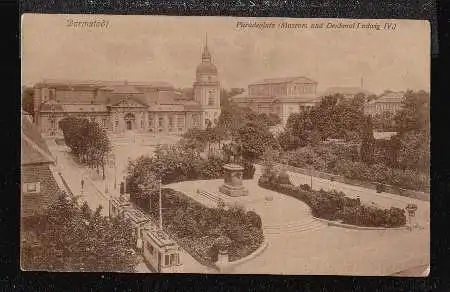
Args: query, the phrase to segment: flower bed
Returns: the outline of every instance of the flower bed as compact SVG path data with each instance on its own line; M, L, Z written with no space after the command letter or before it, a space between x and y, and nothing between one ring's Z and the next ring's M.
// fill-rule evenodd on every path
M162 195L163 221L164 227L176 240L182 247L201 263L209 266L215 263L217 259L218 245L222 238L229 242L228 249L229 257L230 261L235 261L249 255L257 249L262 243L264 239L260 217L255 213L250 211L246 212L241 208L234 206L226 210L222 208L208 208L199 203L180 192L175 191L171 189L162 189ZM152 209L150 213L156 219L158 215L158 196L152 196ZM140 200L137 204L148 213L150 202Z
M262 176L258 182L259 186L287 195L294 197L306 203L311 208L313 216L328 220L340 220L345 224L369 227L400 227L406 225L406 219L405 210L393 207L389 209L382 209L370 206L366 206L362 205L359 199L354 199L346 197L344 193L340 192L327 192L323 190L318 191L310 190L308 186L295 186L291 184L280 184L277 180L272 177Z

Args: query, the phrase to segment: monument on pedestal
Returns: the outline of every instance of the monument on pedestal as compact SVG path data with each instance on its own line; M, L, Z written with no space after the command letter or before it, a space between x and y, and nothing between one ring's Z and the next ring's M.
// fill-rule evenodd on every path
M244 168L237 164L231 163L229 164L225 164L223 167L225 171L224 180L224 184L219 187L219 191L229 196L235 197L248 195L248 190L243 186L242 179L243 172Z

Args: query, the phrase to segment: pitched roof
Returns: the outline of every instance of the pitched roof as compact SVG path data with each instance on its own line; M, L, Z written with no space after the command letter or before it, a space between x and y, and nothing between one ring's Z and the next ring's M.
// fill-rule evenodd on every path
M46 163L53 163L54 161L50 152L46 144L38 130L28 118L24 117L22 119L21 142L21 164Z
M104 87L115 86L122 86L126 83L123 81L116 81L94 80L78 80L56 79L44 79L40 82L36 83L34 87L41 87L46 85L49 86L56 86L69 88L72 87L100 88ZM125 82L131 86L144 87L167 88L173 88L173 85L167 82L159 81L153 82Z
M295 81L303 83L317 83L317 82L309 78L302 76L295 76L293 77L271 78L261 80L251 84L250 85L272 84L290 83Z
M381 94L379 98L370 101L366 104L385 103L400 103L404 100L405 96L404 97L404 92L387 92L382 94Z
M140 106L147 107L148 105L146 101L143 98L136 95L133 95L128 98L120 95L112 95L108 100L108 105L111 106L118 106L123 102L127 102L127 100L129 100L139 105ZM106 105L105 107L105 112L106 110Z
M134 86L128 85L123 85L121 86L116 86L111 93L114 94L142 94L142 92L137 90Z
M65 104L61 106L63 111L66 112L105 112L108 110L107 109L106 105L98 104Z

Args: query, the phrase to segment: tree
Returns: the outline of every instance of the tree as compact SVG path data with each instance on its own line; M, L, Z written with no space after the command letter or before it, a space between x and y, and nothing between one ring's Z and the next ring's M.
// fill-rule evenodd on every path
M405 98L403 102L402 110L398 112L394 118L396 123L397 129L400 134L410 131L429 131L429 95L426 91L421 91L415 92L408 90L405 94Z
M361 160L369 164L373 164L374 160L375 140L373 134L373 128L372 123L370 117L367 117L364 128L363 127L362 134L362 141L360 154L361 156Z
M241 142L242 148L242 155L244 159L252 161L260 157L264 152L268 148L276 148L276 142L273 136L270 132L267 127L263 127L255 123L248 122L239 129L239 137Z
M270 126L274 126L279 124L281 123L281 119L280 118L277 114L271 113L268 115Z
M403 169L411 169L418 170L422 172L429 172L429 137L425 131L410 131L402 135L399 142L399 153L398 155L399 163Z
M284 150L291 150L308 145L312 141L311 136L313 129L313 125L310 118L309 114L303 112L301 113L295 113L290 115L286 124L285 131L281 133L278 137L279 143Z
M397 113L394 118L396 127L398 132L399 146L399 151L398 158L400 166L405 169L413 169L428 173L429 169L429 154L430 132L429 99L429 93L422 91L415 92L408 90L405 94L402 110Z
M33 95L34 93L33 88L25 87L23 88L22 97L22 109L27 112L33 116L34 116L34 108Z
M101 215L101 207L94 211L90 210L86 205L80 206L75 200L71 200L65 195L61 195L57 201L48 208L43 216L33 222L29 222L23 227L24 234L22 265L25 269L31 270L91 272L133 272L138 260L132 248L135 243L133 236L134 230L128 222L117 219L109 219ZM35 240L30 240L32 233Z
M66 117L58 123L63 132L64 139L67 146L70 147L72 151L82 162L86 162L91 167L96 166L98 171L101 166L103 171L103 176L105 176L105 166L109 152L111 151L111 144L105 130L98 124L85 119L81 119L73 117Z

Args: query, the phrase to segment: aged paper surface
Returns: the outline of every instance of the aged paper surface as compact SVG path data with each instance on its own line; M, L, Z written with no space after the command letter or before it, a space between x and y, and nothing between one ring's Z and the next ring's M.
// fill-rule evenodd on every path
M299 275L428 276L430 219L429 162L430 27L428 21L388 20L142 16L82 15L48 15L26 14L22 16L21 55L22 59L21 234L21 266L23 270L170 273L290 274Z

